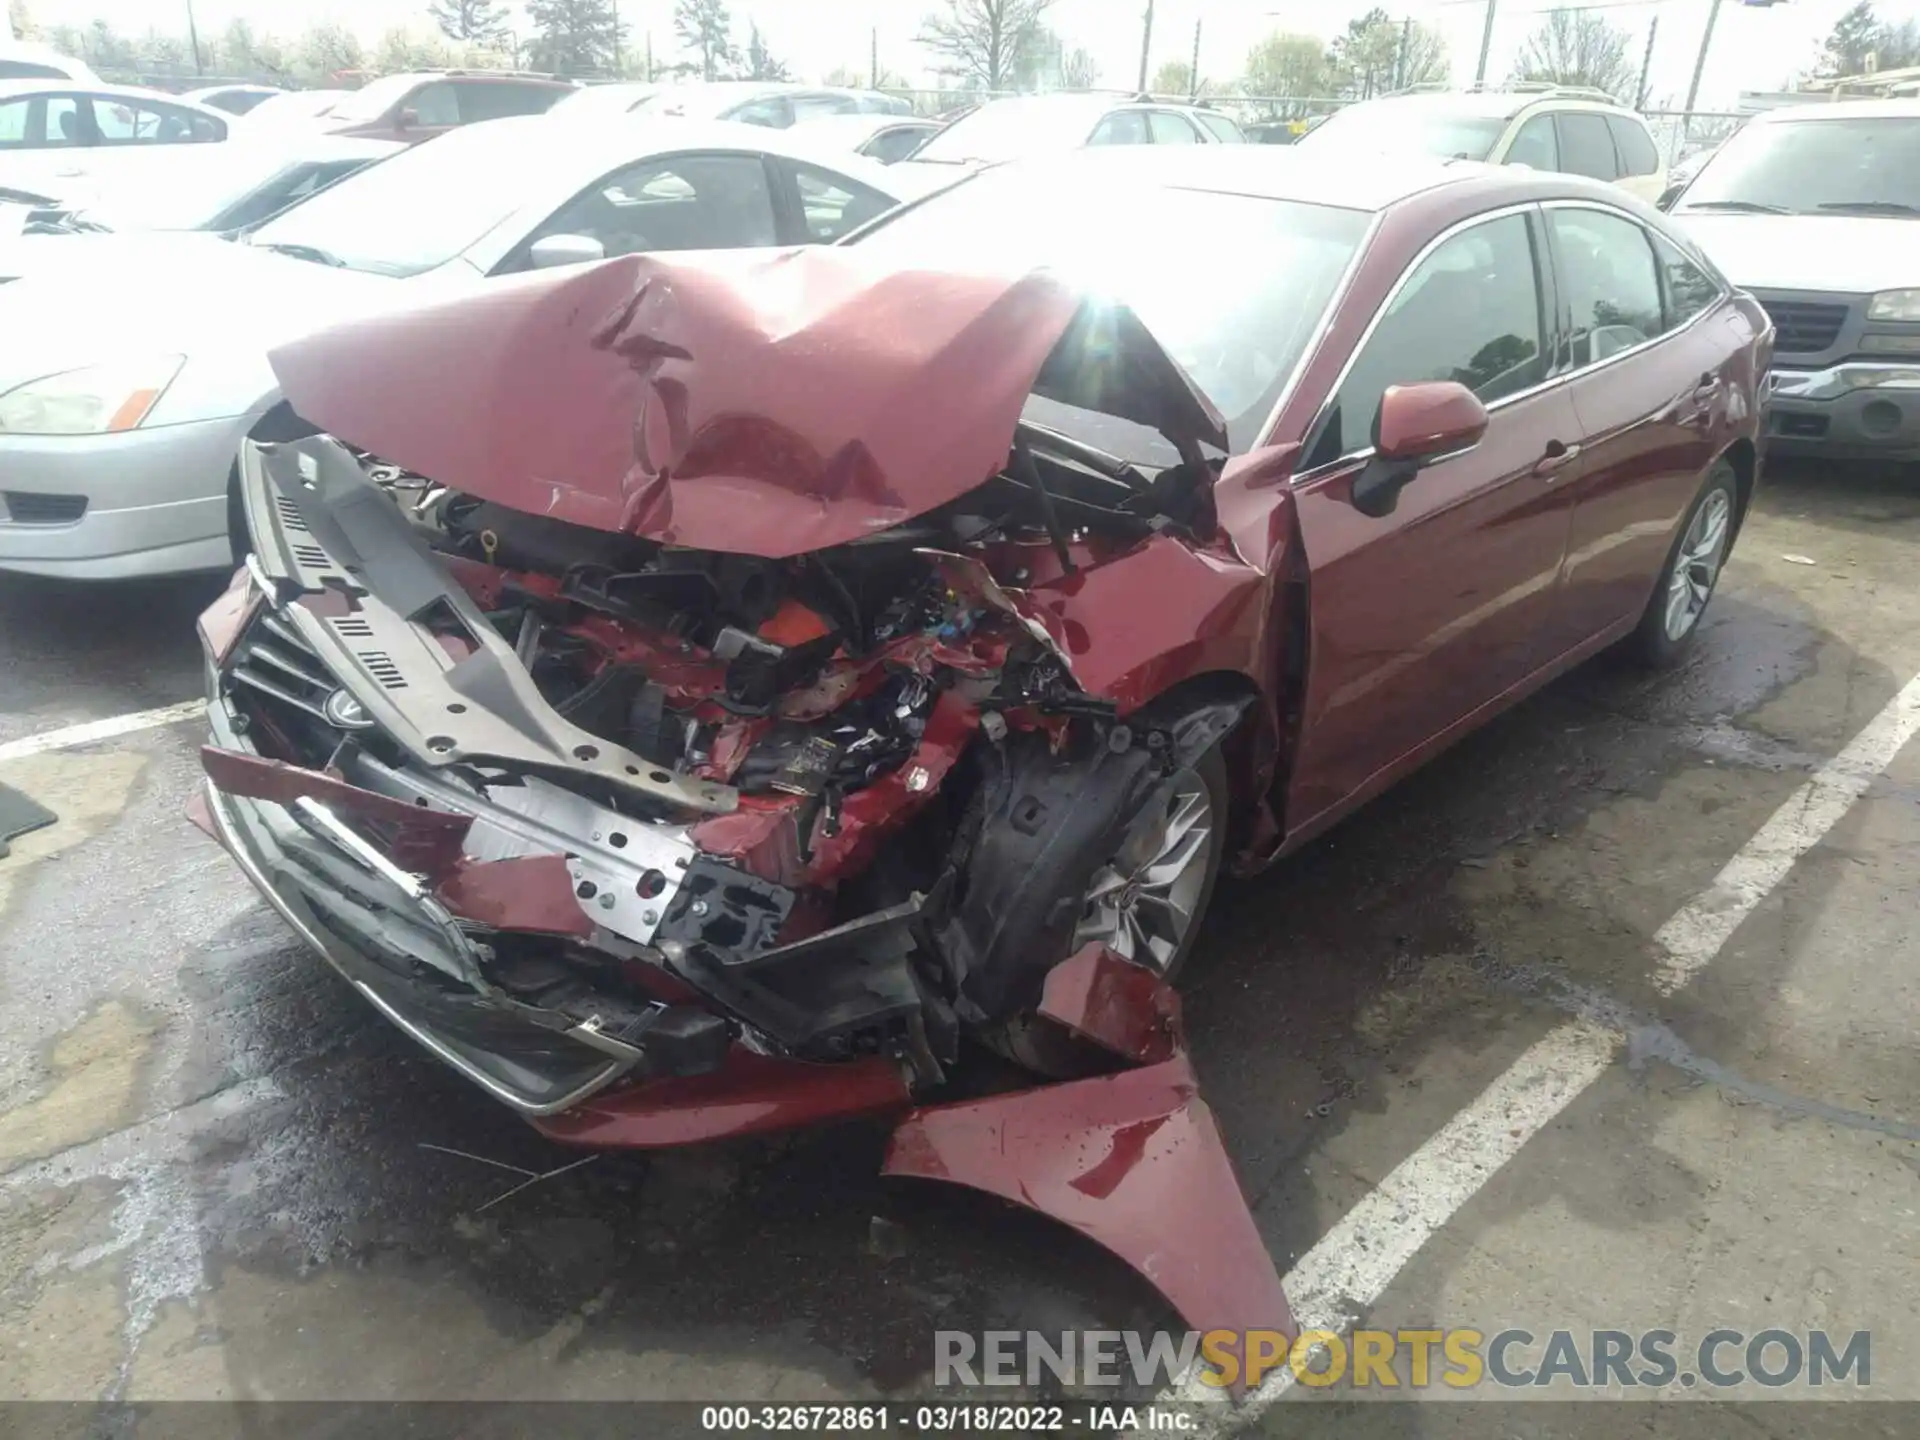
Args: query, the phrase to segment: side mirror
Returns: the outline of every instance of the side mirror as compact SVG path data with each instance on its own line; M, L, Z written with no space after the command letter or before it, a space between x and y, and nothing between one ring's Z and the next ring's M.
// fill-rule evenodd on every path
M1438 381L1386 388L1375 425L1374 455L1353 482L1351 501L1359 512L1377 518L1394 511L1400 491L1427 465L1475 446L1484 435L1490 419L1484 406L1468 388L1453 381Z
M1662 212L1670 211L1672 207L1686 187L1685 181L1668 185L1655 202L1657 209Z
M606 258L605 245L599 240L590 236L575 234L557 234L543 237L535 241L529 250L532 268L541 269L597 262Z

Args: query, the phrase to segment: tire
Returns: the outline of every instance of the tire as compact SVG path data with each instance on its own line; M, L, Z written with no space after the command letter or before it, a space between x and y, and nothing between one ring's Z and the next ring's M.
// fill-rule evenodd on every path
M1738 480L1732 465L1723 459L1714 463L1680 526L1640 622L1623 647L1624 653L1646 668L1663 669L1674 665L1690 648L1724 567L1739 520Z
M1225 760L1218 743L1187 771L1171 779L1175 790L1187 774L1197 779L1206 800L1205 822L1211 836L1197 887L1185 882L1193 896L1189 920L1174 951L1154 967L1165 982L1176 983L1193 954L1215 891L1227 843L1231 804ZM1015 1013L980 1035L989 1047L1033 1072L1053 1078L1075 1078L1111 1069L1115 1057L1029 1009ZM1092 866L1082 879L1089 915L1093 909L1092 888L1109 866L1105 862ZM1085 942L1077 932L1065 951L1054 958L1057 964ZM1148 805L1167 803L1167 790L1157 790ZM1145 820L1148 810L1143 807L1139 819Z

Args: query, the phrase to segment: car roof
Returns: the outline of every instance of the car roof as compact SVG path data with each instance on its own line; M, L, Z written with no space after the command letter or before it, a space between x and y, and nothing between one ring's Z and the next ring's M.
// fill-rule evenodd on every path
M1581 109L1633 114L1624 107L1592 95L1574 94L1562 91L1514 90L1482 90L1478 91L1433 91L1381 96L1355 103L1376 108L1394 107L1414 114L1420 111L1491 118L1511 117L1530 107L1549 106L1558 109Z
M184 97L145 88L92 81L48 78L16 81L0 81L0 99L11 99L42 94L82 94L96 98L124 100L135 103L160 102L173 105L230 123L236 117Z
M1471 185L1493 204L1555 198L1593 198L1617 205L1628 199L1618 187L1572 175L1424 156L1385 154L1356 166L1351 155L1318 153L1296 147L1224 144L1203 146L1124 146L1090 147L1007 163L1007 168L1056 167L1062 179L1109 176L1142 184L1309 203L1373 213L1421 195L1452 187Z
M794 127L818 139L847 143L859 137L875 134L883 130L901 127L940 129L943 122L916 115L878 112L863 112L856 114L831 115L807 120Z
M828 144L807 141L805 125L782 130L729 121L652 116L639 111L617 126L591 127L552 126L545 115L504 117L465 127L433 143L443 145L458 136L462 144L493 143L520 147L559 146L568 166L592 173L639 159L646 155L707 150L767 154L818 165L857 180L890 197L899 199L903 189L898 177L890 177L889 168Z
M1807 121L1871 118L1904 119L1920 118L1920 99L1890 99L1814 102L1777 108L1755 115L1749 123L1789 123Z

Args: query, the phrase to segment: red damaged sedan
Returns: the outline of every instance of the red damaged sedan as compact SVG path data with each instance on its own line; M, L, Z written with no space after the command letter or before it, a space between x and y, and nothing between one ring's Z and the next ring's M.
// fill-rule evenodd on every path
M1178 153L1097 151L979 174L826 250L625 257L335 329L279 350L280 438L243 454L240 491L256 553L201 624L213 677L206 822L276 909L376 1007L444 1061L560 1139L598 1145L672 1145L867 1112L900 1117L888 1170L971 1185L1053 1214L1121 1254L1200 1327L1287 1326L1285 1303L1185 1059L1175 992L1221 870L1258 871L1551 677L1616 643L1664 664L1692 640L1752 493L1769 324L1677 230L1615 189L1560 176L1459 165L1327 168L1304 153L1226 146ZM1022 1062L1029 1085L954 1101L950 1081L970 1045Z

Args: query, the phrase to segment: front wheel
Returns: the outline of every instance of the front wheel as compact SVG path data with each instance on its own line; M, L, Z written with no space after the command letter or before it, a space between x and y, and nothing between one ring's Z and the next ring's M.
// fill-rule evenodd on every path
M1721 459L1711 469L1677 536L1647 607L1626 648L1633 657L1649 667L1662 668L1675 664L1690 644L1712 596L1731 544L1738 510L1737 478L1731 464Z

